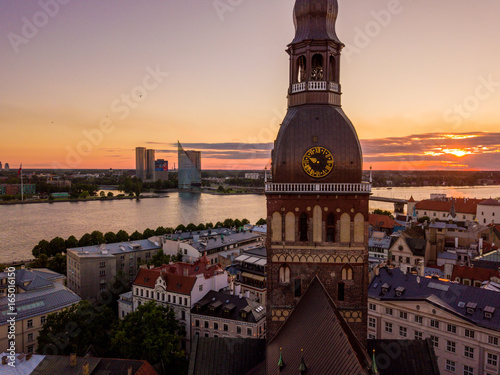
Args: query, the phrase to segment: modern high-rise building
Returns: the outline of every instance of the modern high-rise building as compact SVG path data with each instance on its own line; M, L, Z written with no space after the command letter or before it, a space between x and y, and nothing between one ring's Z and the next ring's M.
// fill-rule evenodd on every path
M141 179L144 180L146 179L146 167L147 169L146 162L147 157L146 152L146 148L142 147L137 147L136 150L136 177Z
M168 161L167 161L163 159L157 159L155 163L155 176L156 180L158 180L167 181L168 179Z
M155 150L148 149L146 152L146 180L156 181L155 174Z
M182 147L178 141L178 187L183 190L190 189L194 187L201 187L201 152L197 151L185 151Z
M291 322L297 307L299 318L303 310L302 297L308 296L308 288L319 281L338 312L360 344L366 345L367 336L368 276L368 207L371 185L362 181L362 152L356 131L341 107L340 65L342 45L336 34L335 26L338 10L337 0L297 0L294 10L296 34L287 51L290 56L290 81L288 95L288 110L275 141L272 156L272 182L266 183L268 232L267 239L267 308L268 358L278 361L281 345L285 362L293 356L300 358L289 341L283 335L282 324Z
M10 169L9 163L6 163L5 166L5 171L9 171Z
M3 169L3 166L1 162L0 163L0 171L4 170Z

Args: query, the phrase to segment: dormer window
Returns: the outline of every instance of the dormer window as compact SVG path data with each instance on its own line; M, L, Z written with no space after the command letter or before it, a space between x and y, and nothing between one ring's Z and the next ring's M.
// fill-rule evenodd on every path
M391 287L389 284L386 283L382 285L381 290L383 295L387 294Z
M401 297L405 290L405 287L400 286L395 290L396 294L397 297Z
M487 306L484 310L484 316L486 319L490 319L492 318L495 311L495 308L490 306Z
M475 310L477 306L477 303L469 302L470 303L467 303L466 307L468 315L469 314L474 314Z

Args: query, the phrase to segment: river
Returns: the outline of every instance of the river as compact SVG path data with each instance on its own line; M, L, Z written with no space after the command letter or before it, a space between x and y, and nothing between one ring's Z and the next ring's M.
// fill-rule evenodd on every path
M130 234L136 230L142 231L147 228L155 229L159 226L174 227L179 224L217 222L227 218L240 219L246 218L254 224L258 219L266 216L265 195L219 195L173 192L166 198L160 198L136 200L121 200L43 204L9 205L0 205L0 263L31 258L31 249L42 239L50 240L58 235L66 239L72 235L79 238L84 234L96 230L103 232L125 230ZM373 190L373 195L406 199L413 195L416 200L428 199L431 193L441 193L456 197L485 198L500 197L500 186L478 187L444 187L378 188ZM394 207L391 203L371 202L370 209L380 208L393 211Z

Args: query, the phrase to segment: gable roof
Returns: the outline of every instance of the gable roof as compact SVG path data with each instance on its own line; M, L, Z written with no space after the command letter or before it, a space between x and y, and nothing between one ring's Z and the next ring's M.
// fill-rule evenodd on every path
M372 353L375 349L375 359L380 375L439 375L440 373L432 342L430 338L423 340L368 340L368 353ZM395 356L391 351L397 344L399 355ZM390 358L390 366L387 366L387 358Z
M405 240L413 255L418 256L425 256L425 252L427 244L427 240L423 239L415 238L411 238L405 237Z
M266 365L268 374L296 375L303 357L306 364L308 375L339 374L367 374L371 361L365 350L341 315L336 306L319 279L315 277L298 303L276 335L269 343L267 350ZM285 367L279 372L278 362L280 355L280 347Z
M461 279L467 278L466 279L482 281L489 281L493 277L499 277L499 271L494 269L489 269L477 267L459 266L454 266L452 274L452 282L458 277Z
M488 199L479 203L479 205L494 206L500 206L500 201L495 199Z
M500 310L495 312L490 320L484 317L484 309L488 306L500 306L500 293L484 289L441 280L428 277L420 277L418 283L416 275L405 274L399 269L380 268L378 275L373 278L370 284L368 292L370 298L379 300L402 301L426 301L435 306L475 325L498 331L500 331ZM468 303L476 303L477 307L473 314L469 314L466 307ZM400 297L396 296L395 288L404 287L404 292ZM382 286L385 284L391 285L386 294L382 294Z
M162 276L166 283L166 290L171 292L183 294L190 295L191 291L196 283L196 276L185 276L174 274L162 274L161 269L149 269L141 268L138 273L133 283L133 285L146 287L154 289L158 277Z
M392 218L390 216L378 214L369 214L369 224L372 226L383 228L392 229L394 229L395 226L399 226L398 222L397 222Z
M265 361L266 347L265 339L220 338L200 337L195 335L193 338L188 375L233 375L262 374L266 372L255 371L253 369L261 367L258 365Z

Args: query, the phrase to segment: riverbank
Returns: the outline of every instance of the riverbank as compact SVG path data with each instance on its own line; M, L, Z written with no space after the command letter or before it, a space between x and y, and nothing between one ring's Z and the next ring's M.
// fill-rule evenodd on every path
M134 196L125 196L121 197L100 197L76 198L64 198L51 200L43 199L34 200L18 201L12 201L0 202L0 206L3 205L16 205L31 204L54 203L81 202L96 201L101 201L124 200L135 200L138 198ZM158 198L168 198L168 195L154 195L152 196L148 195L146 196L140 196L139 200L145 199Z

